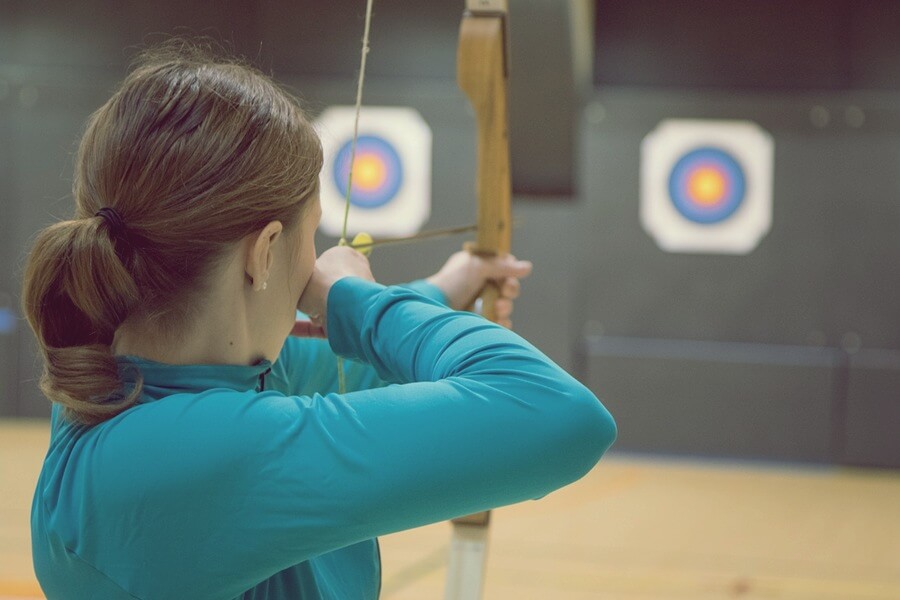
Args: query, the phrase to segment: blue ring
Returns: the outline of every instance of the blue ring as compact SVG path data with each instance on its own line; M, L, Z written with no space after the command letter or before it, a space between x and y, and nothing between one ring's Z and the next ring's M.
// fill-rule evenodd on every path
M670 199L680 214L689 220L696 223L706 225L719 223L731 217L741 205L746 195L746 180L743 169L731 154L718 148L710 147L701 147L687 153L680 158L673 168L670 175L668 185ZM691 174L700 167L712 167L722 172L727 184L726 195L720 203L712 207L700 205L691 197L688 187L688 182Z
M403 182L403 168L401 158L392 144L381 137L370 135L358 137L356 151L358 156L367 152L375 154L384 161L386 177L384 183L372 190L360 190L355 183L350 200L351 204L363 209L376 209L390 202L397 194ZM350 159L352 140L345 143L337 153L333 162L332 174L334 182L341 196L346 197L347 193L347 183L350 166Z

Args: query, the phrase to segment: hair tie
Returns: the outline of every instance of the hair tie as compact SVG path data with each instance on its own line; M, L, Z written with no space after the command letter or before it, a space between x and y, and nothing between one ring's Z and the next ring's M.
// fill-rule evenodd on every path
M101 216L107 223L113 236L120 239L126 238L127 234L124 222L119 214L111 207L104 207L95 213L95 216Z

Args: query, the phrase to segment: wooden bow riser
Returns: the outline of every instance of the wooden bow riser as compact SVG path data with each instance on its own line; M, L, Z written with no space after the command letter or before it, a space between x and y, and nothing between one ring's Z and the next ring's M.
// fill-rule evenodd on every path
M508 132L506 18L504 14L478 14L466 13L462 19L458 55L458 84L469 99L476 115L478 129L477 164L478 231L476 244L472 251L483 256L503 255L510 252L511 224L511 195ZM500 292L498 284L489 283L480 295L482 316L496 322L495 302Z

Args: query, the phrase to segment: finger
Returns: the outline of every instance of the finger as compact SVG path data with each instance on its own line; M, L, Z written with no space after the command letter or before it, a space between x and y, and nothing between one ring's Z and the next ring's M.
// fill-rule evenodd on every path
M521 289L521 285L518 279L519 278L509 277L504 279L501 285L500 295L505 298L514 299L519 297Z
M316 325L310 321L302 320L300 321L296 321L291 331L291 335L296 337L313 338L326 338L325 329L320 325Z
M494 308L495 314L498 319L506 319L513 313L513 302L509 299L503 298L499 298L495 301Z

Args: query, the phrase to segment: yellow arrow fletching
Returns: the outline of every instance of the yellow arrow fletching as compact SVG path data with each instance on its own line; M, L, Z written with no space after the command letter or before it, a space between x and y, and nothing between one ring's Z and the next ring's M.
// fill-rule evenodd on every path
M372 244L374 239L367 233L360 231L353 239L351 243L351 247L357 248L359 252L366 256L370 256L373 248Z

